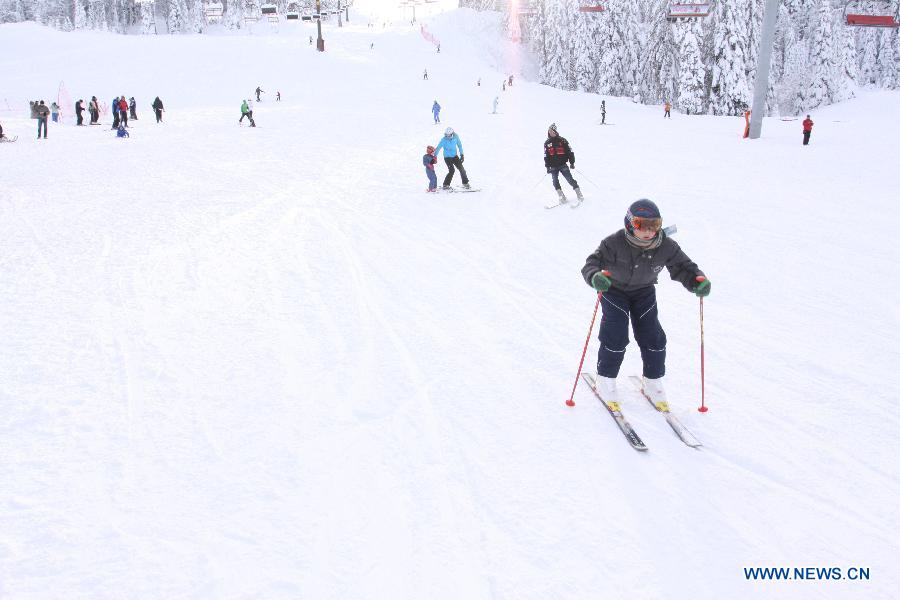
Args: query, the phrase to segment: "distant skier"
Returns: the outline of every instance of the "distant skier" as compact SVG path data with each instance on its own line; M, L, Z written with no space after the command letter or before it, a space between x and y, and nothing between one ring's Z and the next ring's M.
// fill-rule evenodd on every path
M128 103L123 95L119 99L117 105L120 115L120 120L123 126L127 128L128 126Z
M89 104L89 110L91 118L90 125L98 125L99 115L99 104L96 96L92 96L91 100Z
M435 157L442 149L444 154L444 160L449 170L448 174L444 177L442 188L446 190L449 189L456 169L459 169L462 180L462 187L466 189L470 189L469 180L465 168L463 167L464 157L463 149L460 138L450 126L445 130L445 134L435 148Z
M257 102L261 102L260 94L265 92L258 86L255 91L256 96L256 100Z
M130 119L134 120L138 120L136 113L136 101L134 97L129 98L129 105Z
M478 78L477 82L477 86L480 87L481 85L481 78Z
M424 80L428 80L428 74L427 69L425 69L423 74L423 78Z
M110 109L112 113L113 117L113 121L111 129L118 129L120 122L120 118L119 99L115 96L110 103Z
M162 113L165 110L162 102L158 96L157 96L153 102L152 107L155 111L156 121L158 123L162 122Z
M281 100L281 96L280 91L276 91L276 102L280 102Z
M506 92L506 81L505 79L502 83L502 91Z
M671 109L671 105L669 101L665 101L664 108L664 118L671 118L671 114L670 113Z
M49 108L45 105L44 100L40 100L39 104L36 105L35 112L37 115L38 126L37 139L40 139L42 130L44 139L48 138L47 137L48 119L50 112Z
M243 100L241 107L241 116L238 123L241 123L245 117L248 118L251 125L251 127L256 127L255 122L253 118L252 103L248 100Z
M497 114L497 110L499 101L499 96L495 96L495 97L493 101L493 113L491 114Z
M55 101L51 103L50 108L51 114L51 118L54 123L58 123L59 118L60 107Z
M508 86L510 86L510 88L513 84L513 77L515 77L511 74L508 79Z
M370 50L373 50L374 48L374 42L370 43Z
M117 130L117 138L123 138L130 137L130 133L126 130L125 125L120 125Z
M803 130L803 145L808 145L811 134L812 128L814 124L811 119L810 115L807 115L805 120L802 122Z
M606 114L606 109L605 100L601 100L601 113L602 119L601 124L605 124Z
M655 286L659 272L664 267L668 269L670 277L701 298L710 295L710 283L698 266L681 250L678 244L661 231L662 219L658 207L650 200L642 199L631 204L624 218L625 227L605 238L595 252L590 255L581 271L584 280L602 295L602 316L599 333L600 346L597 365L597 391L605 402L617 402L616 379L629 341L628 328L630 317L635 339L639 346L643 363L643 384L645 392L656 402L665 401L665 392L662 379L665 375L666 335L659 322Z
M437 49L436 53L440 53L441 49L441 48L440 44L437 44Z
M427 192L436 192L437 185L437 181L434 164L435 165L437 161L435 155L435 148L429 145L426 149L426 153L422 159L429 182Z
M433 104L432 109L433 114L435 123L440 123L440 119L439 115L441 110L441 107L436 99Z
M561 203L566 203L567 199L561 187L559 177L560 173L574 189L579 201L585 200L578 184L571 174L570 169L574 169L575 159L574 154L568 141L559 135L555 122L548 127L548 139L544 143L544 161L547 173L551 174L553 185L557 192ZM568 161L569 167L565 166Z
M309 39L309 45L312 45L313 43L313 38L310 34Z
M75 109L77 121L76 126L83 126L83 113L85 109L83 105L83 99L79 99L76 103Z

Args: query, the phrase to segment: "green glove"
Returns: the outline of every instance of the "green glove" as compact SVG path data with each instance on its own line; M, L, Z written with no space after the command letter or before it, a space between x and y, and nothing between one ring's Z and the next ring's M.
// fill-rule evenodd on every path
M599 292L605 292L610 288L611 284L611 280L602 271L598 271L592 276L591 280L591 284L593 288Z
M694 293L699 297L705 297L709 295L711 290L711 284L709 280L704 276L697 276L696 279L697 282L692 289L693 293Z

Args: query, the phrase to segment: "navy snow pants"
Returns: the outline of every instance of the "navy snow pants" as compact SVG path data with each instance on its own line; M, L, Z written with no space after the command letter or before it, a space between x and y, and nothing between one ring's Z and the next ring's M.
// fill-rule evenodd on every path
M643 362L643 376L649 379L655 379L665 376L666 336L659 322L656 300L655 287L651 286L628 292L612 288L604 293L601 301L602 315L599 332L600 347L597 368L598 374L605 377L617 377L629 341L628 326L630 318L635 339L639 346Z

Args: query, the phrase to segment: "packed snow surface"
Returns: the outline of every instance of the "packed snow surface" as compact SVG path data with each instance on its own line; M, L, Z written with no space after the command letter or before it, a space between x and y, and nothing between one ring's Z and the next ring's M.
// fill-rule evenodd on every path
M253 35L125 36L96 32L61 33L32 24L0 25L0 124L19 142L0 145L0 333L0 598L531 599L895 598L900 585L898 312L896 142L900 133L900 94L860 91L856 99L814 112L811 144L802 147L800 121L766 118L760 140L742 140L743 118L681 115L607 96L607 125L599 125L599 96L538 86L533 59L500 37L500 18L459 9L428 21L441 53L410 24L324 23L325 54L308 45L313 25L282 22L275 33L258 23ZM567 406L596 298L579 273L586 256L620 226L628 204L641 196L655 200L682 247L710 277L713 293L704 301L706 414L701 414L699 300L662 272L657 292L668 341L667 388L674 413L704 444L698 451L686 447L625 378L641 371L637 346L630 344L619 381L623 411L650 449L635 453L588 389L579 383L573 409ZM27 100L137 98L139 118L124 141L104 126L75 128L71 105L40 142ZM449 125L460 134L475 194L427 194L421 157ZM542 144L551 121L572 144L585 204L544 210L556 197L542 164ZM841 568L842 580L747 581L745 567ZM238 126L239 105L259 85L266 91L253 113L258 127ZM149 106L157 95L165 104L164 122L157 126ZM595 327L584 367L593 371L598 347ZM851 567L868 569L869 579L848 579ZM443 106L440 125L430 115L434 99Z

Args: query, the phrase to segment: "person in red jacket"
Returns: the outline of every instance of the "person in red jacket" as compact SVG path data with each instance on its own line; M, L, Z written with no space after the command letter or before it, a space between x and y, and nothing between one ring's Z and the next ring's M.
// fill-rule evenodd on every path
M802 124L803 126L803 145L808 145L813 125L814 124L809 115L808 114Z
M120 115L120 121L122 125L126 128L128 127L128 103L123 95L119 98L117 107L119 111Z

